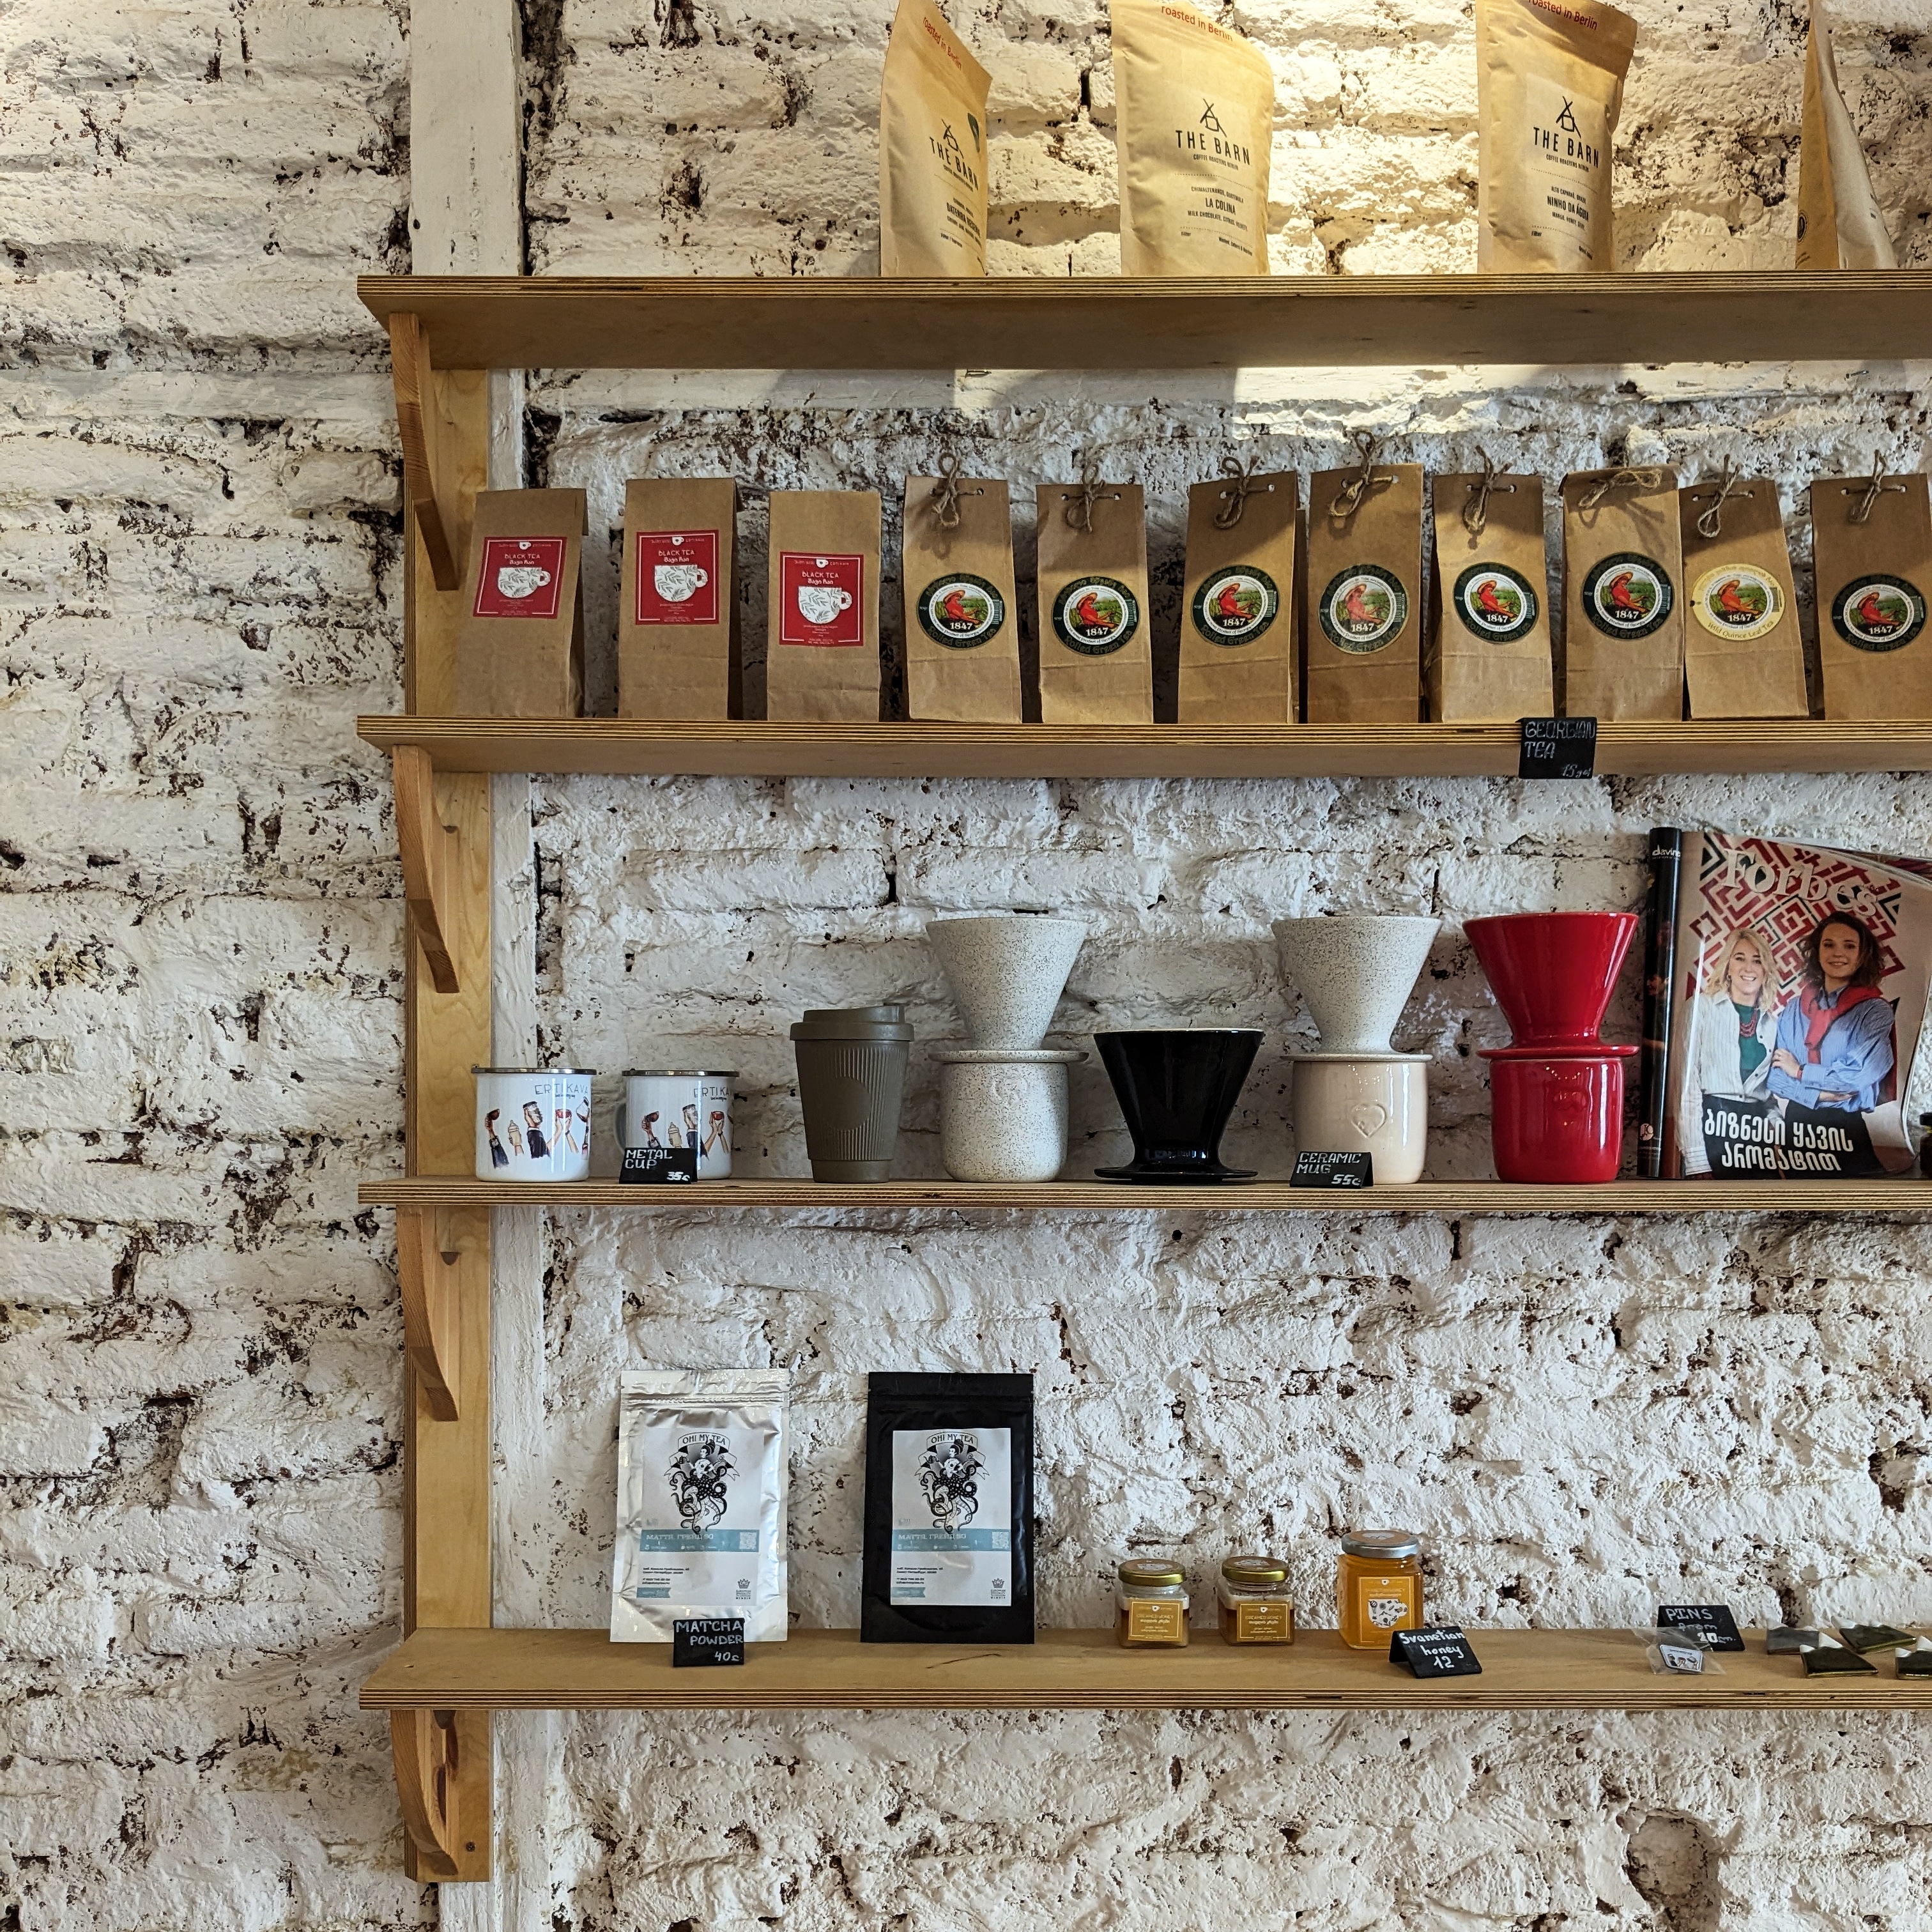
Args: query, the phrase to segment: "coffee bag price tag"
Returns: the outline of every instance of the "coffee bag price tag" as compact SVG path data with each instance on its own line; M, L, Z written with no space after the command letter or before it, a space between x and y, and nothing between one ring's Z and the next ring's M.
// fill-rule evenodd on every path
M1456 1626L1434 1626L1394 1633L1391 1642L1390 1660L1405 1664L1417 1678L1429 1678L1481 1674L1482 1668L1463 1631Z
M1594 778L1598 722L1594 716L1564 718L1525 718L1521 719L1518 778L1526 779L1589 779Z
M624 1148L619 1179L621 1184L651 1185L688 1183L697 1180L698 1149L647 1145Z
M1694 1638L1703 1649L1713 1652L1742 1652L1746 1648L1731 1610L1725 1605L1659 1605L1655 1616L1659 1631L1676 1632Z
M1290 1181L1291 1187L1334 1190L1370 1188L1373 1184L1372 1155L1366 1151L1304 1151L1298 1154Z
M745 1662L744 1622L738 1618L679 1618L674 1621L673 1667L705 1667L742 1666Z

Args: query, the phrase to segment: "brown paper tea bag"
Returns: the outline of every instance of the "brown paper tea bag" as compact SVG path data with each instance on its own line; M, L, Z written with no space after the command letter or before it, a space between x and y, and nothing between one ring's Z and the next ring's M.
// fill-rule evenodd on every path
M1486 471L1437 476L1432 483L1436 558L1431 637L1426 660L1430 717L1444 722L1503 722L1553 715L1554 697L1541 481L1539 477Z
M1041 720L1045 724L1151 724L1153 703L1143 491L1137 484L1100 484L1090 474L1080 484L1043 484L1036 487L1037 579Z
M1305 721L1321 723L1416 722L1420 710L1422 471L1419 466L1376 462L1374 438L1356 433L1363 461L1348 469L1316 472L1310 479L1306 618L1301 629L1306 668Z
M1684 592L1689 617L1684 628L1684 669L1688 716L1694 718L1802 718L1808 715L1803 647L1796 594L1776 483L1768 477L1735 478L1727 468L1723 479L1685 488L1679 494Z
M907 478L902 550L909 716L916 720L1018 724L1022 718L1018 635L1008 487L1004 481L952 476Z
M1932 486L1924 474L1888 477L1876 472L1870 478L1819 479L1811 484L1818 634L1826 717L1834 719L1894 720L1932 718L1932 634L1927 626L1928 594L1932 594Z
M1682 562L1676 474L1666 468L1621 469L1574 473L1564 478L1565 713L1602 719L1678 721L1683 716L1684 619L1682 608Z
M880 711L880 672L879 610L880 500L876 492L774 491L770 494L766 717L770 721L878 722Z
M632 479L626 487L618 634L618 709L622 716L664 720L723 719L741 711L739 622L735 568L736 483L730 478Z
M1178 722L1183 724L1294 722L1297 681L1294 630L1296 551L1299 506L1298 477L1292 472L1262 475L1239 472L1190 488L1178 670Z
M455 703L459 713L530 718L578 716L583 705L584 639L580 560L587 518L586 493L580 489L484 492L477 496L464 616L456 650Z

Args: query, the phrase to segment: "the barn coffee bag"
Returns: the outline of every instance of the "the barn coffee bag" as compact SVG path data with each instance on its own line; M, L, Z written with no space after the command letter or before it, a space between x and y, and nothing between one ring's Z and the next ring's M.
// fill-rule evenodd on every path
M633 479L626 486L618 630L618 692L620 715L659 720L724 719L741 712L738 608L735 571L736 483L730 478Z
M1100 484L1090 470L1079 484L1043 484L1036 487L1037 583L1041 718L1043 724L1148 724L1153 721L1153 702L1143 492L1137 484Z
M1436 551L1432 632L1425 661L1430 717L1444 722L1502 722L1553 715L1554 695L1541 479L1532 475L1496 473L1486 462L1484 472L1437 475L1432 484Z
M1720 479L1685 488L1679 494L1684 592L1688 614L1684 634L1687 713L1693 718L1802 718L1808 714L1803 645L1795 588L1776 482L1768 476L1736 477L1727 464Z
M1112 62L1117 103L1121 266L1124 274L1155 276L1268 274L1267 212L1274 91L1272 71L1262 52L1238 32L1216 23L1181 0L1114 0L1111 8Z
M861 1630L863 1642L1031 1643L1034 1640L1033 1527L1034 1399L1030 1374L874 1373L868 1377Z
M880 678L879 610L880 500L874 492L773 491L770 495L766 716L770 721L878 722Z
M987 178L985 128L988 74L952 30L933 0L901 0L890 33L885 63L880 111L880 273L886 276L983 277L986 268Z
M1294 628L1299 488L1295 472L1259 475L1233 469L1230 475L1190 488L1178 668L1177 721L1181 724L1292 722L1295 718L1297 687Z
M613 1641L671 1642L679 1619L741 1618L745 1641L779 1641L787 1638L788 1601L787 1409L790 1371L770 1369L628 1370L621 1377L619 1468L610 1636Z
M1374 439L1360 431L1355 438L1362 460L1352 468L1316 472L1311 478L1306 584L1307 608L1301 635L1305 675L1304 718L1318 723L1416 722L1420 718L1423 473L1419 466L1377 462Z
M902 554L909 716L914 719L1018 724L1022 718L1018 635L1008 488L1003 480L958 477L956 473L937 477L908 477L905 488Z
M1866 157L1839 84L1830 32L1822 0L1813 0L1809 27L1802 110L1796 266L1801 269L1891 269L1898 266L1894 248L1872 189Z
M1619 469L1574 473L1564 478L1565 713L1621 720L1681 720L1683 715L1684 634L1682 548L1676 476L1666 468Z
M1612 152L1624 80L1638 30L1630 16L1597 0L1476 0L1479 134L1478 268L1483 271L1605 272L1615 268L1612 190Z
M584 646L580 562L588 511L584 490L486 491L477 496L464 616L457 643L454 702L459 713L530 718L575 716L582 710Z
M1810 486L1818 637L1825 712L1827 718L1888 720L1932 718L1932 634L1927 627L1928 598L1932 591L1932 490L1925 474L1888 476L1877 470L1869 478L1819 479Z

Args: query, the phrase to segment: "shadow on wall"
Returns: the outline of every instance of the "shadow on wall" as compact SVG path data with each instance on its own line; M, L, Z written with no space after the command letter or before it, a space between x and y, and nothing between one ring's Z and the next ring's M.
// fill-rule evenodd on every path
M1676 1813L1654 1813L1641 1816L1629 1833L1626 1870L1630 1881L1667 1932L1716 1932L1720 1920L1717 1868L1718 1854L1706 1826L1696 1820Z

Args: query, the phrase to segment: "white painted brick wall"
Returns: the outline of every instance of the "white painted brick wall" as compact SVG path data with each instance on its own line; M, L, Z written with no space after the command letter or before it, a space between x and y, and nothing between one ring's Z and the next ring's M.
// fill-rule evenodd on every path
M350 275L401 263L406 16L398 8L16 1L0 15L0 1928L404 1928L440 1906L404 1880L381 1723L353 1692L394 1640L400 1383L391 1230L353 1204L358 1176L394 1162L402 978L399 881L379 763L348 719L396 703L397 466L380 340L358 318ZM796 1600L814 1621L854 1615L859 1438L870 1366L1030 1367L1040 1390L1045 1614L1100 1614L1108 1564L1129 1539L1292 1553L1306 1610L1325 1612L1333 1526L1366 1514L1423 1527L1436 1603L1472 1621L1616 1622L1662 1594L1728 1594L1745 1615L1931 1616L1930 1234L1913 1226L1126 1216L557 1216L548 1237L543 1397L550 1424L506 1568L522 1614L596 1623L609 1550L613 1386L626 1362L783 1360L798 1371ZM512 1768L545 1785L514 1922L738 1932L902 1925L1916 1929L1932 1893L1922 1724L1904 1718L812 1715L503 1726ZM1233 1015L1269 1040L1230 1139L1237 1152L1282 1156L1280 1052L1306 1022L1280 989L1267 922L1319 906L1424 906L1450 922L1405 1030L1435 1054L1438 1171L1486 1172L1486 1098L1472 1049L1497 1035L1459 922L1513 904L1626 903L1646 826L1696 818L1930 850L1921 780L1620 780L1580 796L1508 785L541 782L541 1022L547 1040L611 1069L688 1045L742 1068L746 1163L803 1166L784 1028L803 1004L898 995L924 1039L954 1029L920 933L934 910L1051 905L1090 921L1060 1024ZM1748 454L1801 486L1878 448L1896 468L1928 459L1924 369L1498 374L1438 371L1131 382L554 378L533 395L534 479L584 484L594 530L617 521L624 478L729 468L756 488L848 481L886 491L938 448L937 430L1024 484L1096 435L1149 488L1161 620L1171 626L1183 493L1234 437L1306 471L1366 420L1400 454L1459 467L1480 442L1552 477L1625 442L1692 470ZM540 272L845 273L874 251L875 96L886 4L527 8L532 265ZM1468 267L1474 254L1471 30L1462 9L1267 1L1234 15L1267 47L1278 82L1276 264L1306 272ZM1696 6L1640 9L1646 31L1619 151L1630 266L1777 264L1787 257L1802 20ZM1012 0L955 10L994 74L1000 266L1104 271L1117 261L1104 7ZM1864 0L1840 36L1882 196L1908 260L1932 260L1932 17L1924 0ZM1105 1082L1075 1076L1075 1168L1120 1150ZM905 1171L938 1171L933 1070L922 1054L907 1114ZM595 543L589 593L607 705L615 561Z

